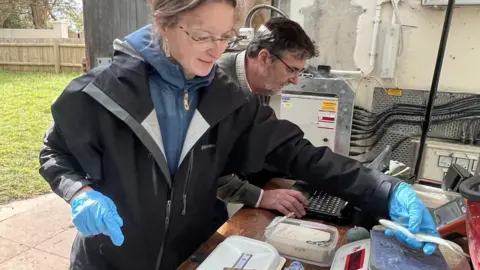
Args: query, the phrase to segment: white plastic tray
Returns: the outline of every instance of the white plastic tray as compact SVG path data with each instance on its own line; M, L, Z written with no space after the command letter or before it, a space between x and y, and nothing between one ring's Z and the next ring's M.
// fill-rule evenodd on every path
M197 269L198 270L222 270L227 267L244 269L267 270L281 270L286 260L280 257L278 252L274 247L267 243L246 237L234 235L227 238L215 248L215 249Z
M300 261L306 263L324 267L329 267L332 263L336 248L339 236L338 230L334 227L319 223L287 218L275 226L265 231L265 241L275 247L282 256L288 259ZM276 217L271 224L276 224L281 217Z

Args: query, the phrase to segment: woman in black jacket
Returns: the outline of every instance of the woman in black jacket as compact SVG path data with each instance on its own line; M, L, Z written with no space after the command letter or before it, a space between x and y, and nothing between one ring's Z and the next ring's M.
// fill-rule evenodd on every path
M354 160L335 154L328 148L316 148L303 138L302 130L290 122L277 120L271 108L259 104L258 100L245 93L220 70L214 64L234 36L234 20L235 0L151 0L154 23L114 42L114 54L111 66L95 69L70 83L51 107L54 123L46 134L40 156L40 172L55 192L71 204L73 221L79 232L73 244L71 256L71 269L175 269L197 248L205 237L201 232L213 216L218 177L241 172L245 174L258 172L267 164L279 172L307 181L315 188L321 188L356 205L367 208L375 215L385 217L398 213L415 219L414 225L424 229L422 215L409 210L424 208L415 196L396 179L370 171Z

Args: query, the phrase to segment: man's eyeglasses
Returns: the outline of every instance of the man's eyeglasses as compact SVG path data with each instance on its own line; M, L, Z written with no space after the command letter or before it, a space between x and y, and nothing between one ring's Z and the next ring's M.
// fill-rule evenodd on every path
M187 31L184 27L180 26L178 27L188 36L199 45L206 47L212 47L217 43L215 42L220 41L222 43L228 44L234 41L237 37L236 31L232 29L231 31L226 34L223 34L222 37L218 38L215 37L193 32Z
M304 71L304 69L299 70L295 68L295 69L293 68L282 60L280 57L274 54L271 54L285 65L292 75L297 76L303 73Z

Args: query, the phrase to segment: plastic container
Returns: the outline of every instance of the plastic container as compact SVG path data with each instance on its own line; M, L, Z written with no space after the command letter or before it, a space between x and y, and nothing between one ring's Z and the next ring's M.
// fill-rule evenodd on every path
M473 268L476 270L480 270L480 176L475 176L469 179L468 179L461 183L459 189L461 194L466 200L467 204L466 215L467 235L469 246L469 252L472 260Z
M222 270L225 268L251 269L260 270L275 270L282 269L285 262L285 258L280 257L278 251L271 245L262 241L257 240L241 236L234 235L227 238L215 248L213 252L202 263L196 270Z
M304 270L304 268L302 264L300 263L302 262L297 261L293 261L288 268L283 269L286 270Z
M265 231L265 241L275 247L282 256L289 259L298 261L323 267L329 267L332 263L339 236L338 230L334 227L319 223L287 218L271 228ZM273 220L271 224L275 224L283 217L278 217Z

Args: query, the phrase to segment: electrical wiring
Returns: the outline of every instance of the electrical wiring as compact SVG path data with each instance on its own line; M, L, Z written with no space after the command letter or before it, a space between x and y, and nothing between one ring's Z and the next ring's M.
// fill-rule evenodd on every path
M349 156L353 157L358 156L364 155L366 153L364 152L358 152L350 151L349 154Z
M441 124L445 122L456 121L461 121L473 119L480 119L480 116L477 112L476 114L472 114L468 116L456 117L454 117L446 119L442 119L432 120L432 125L436 125ZM371 144L363 145L362 145L355 143L351 143L350 146L359 147L364 147L370 149L371 149L377 145L386 133L388 131L388 127L381 129L379 133L375 139ZM420 122L413 120L399 120L400 123L404 122L409 123L414 123L418 124L422 122L420 120ZM369 137L359 138L351 138L351 141L361 140L365 140L374 136L367 136ZM461 142L461 138L457 141Z
M377 132L384 129L389 127L395 124L408 124L412 125L421 124L424 120L409 120L399 119L395 119L387 122L382 125L375 124L372 128L366 130L352 130L351 135L368 135L364 139L370 138ZM463 113L453 116L447 118L439 119L432 119L432 123L438 124L462 118L462 119L466 119L466 117L479 116L480 110L475 111L470 111L467 113Z
M475 104L480 101L480 96L471 96L473 97L468 97L449 102L441 105L434 106L434 112L439 111L447 110L449 113L452 109L456 109L458 107L463 107L467 104ZM424 113L424 109L426 109L426 105L404 104L396 104L389 108L377 114L367 111L369 110L363 109L361 110L361 114L371 118L375 118L388 113L391 111L403 109L410 109L417 110L421 113ZM354 119L359 117L354 115ZM378 120L373 120L376 121Z
M361 134L365 134L373 132L383 125L390 116L396 116L394 115L403 116L415 116L421 118L418 120L423 120L423 115L420 113L411 112L395 113L391 113L386 115L381 119L376 119L368 123L357 120L353 120L352 128L358 131L356 135ZM432 117L445 117L454 115L460 115L468 113L480 113L480 106L477 106L478 108L471 109L467 108L456 110L455 109L455 113L449 112L443 112L439 111L432 114ZM364 126L372 126L368 129Z
M472 119L472 120L468 122L465 129L462 129L462 136L464 136L465 137L461 139L465 139L465 143L475 144L478 139L476 135L477 134L474 130L474 123L478 123L479 122L474 119ZM470 136L467 140L467 134L470 134ZM465 125L464 126L465 128Z
M372 76L363 76L359 81L354 89L356 93L360 85L363 81L363 80L368 79L372 79L386 92L384 93L388 93L388 92L384 85L376 78Z
M422 125L426 107L425 105L406 104L397 104L378 113L374 113L364 108L357 106L354 107L350 146L366 150L362 151L350 152L350 156L359 156L364 155L373 149L382 139L390 129L393 126L397 124L416 125ZM480 140L480 131L476 131L474 123L480 121L480 95L475 95L454 100L434 107L431 124L436 125L447 123L453 121L462 121L462 133L459 137L454 139L442 137L428 136L431 138L435 138L464 144L467 143L474 144ZM394 144L391 151L394 151L407 140L420 135L418 134L413 134L405 137ZM415 119L397 119L390 120L391 117L408 117ZM368 139L369 143L360 143Z
M414 105L404 106L408 104L397 104L377 114L370 113L365 110L355 110L353 117L352 129L356 130L360 130L359 134L367 134L379 128L389 118L395 116L412 116L423 117L425 113L425 107L421 105ZM432 117L444 117L455 114L479 112L480 108L480 97L475 97L473 98L468 98L454 101L436 107L433 112ZM401 108L403 107L410 107L408 108Z

